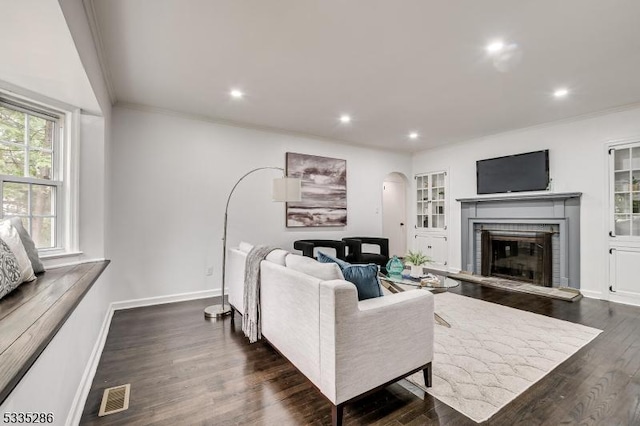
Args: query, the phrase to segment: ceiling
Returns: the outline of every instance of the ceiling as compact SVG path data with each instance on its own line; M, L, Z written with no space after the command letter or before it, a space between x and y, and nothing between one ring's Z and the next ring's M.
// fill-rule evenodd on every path
M364 0L253 0L93 0L103 58L114 101L149 106L246 125L283 130L346 142L412 152L435 146L550 122L640 102L640 2L636 0L496 0L474 1L406 0L402 1ZM486 44L499 39L514 47L513 59L500 62L485 51ZM571 91L565 99L555 99L552 91L563 86ZM243 99L232 99L228 92L237 87L247 94ZM337 117L346 113L354 120L348 125L340 124ZM419 132L419 138L411 141L407 136L410 131Z
M100 108L85 72L62 12L57 1L43 0L2 1L0 19L0 87L10 90L26 89L30 91L83 109L91 113L99 114Z

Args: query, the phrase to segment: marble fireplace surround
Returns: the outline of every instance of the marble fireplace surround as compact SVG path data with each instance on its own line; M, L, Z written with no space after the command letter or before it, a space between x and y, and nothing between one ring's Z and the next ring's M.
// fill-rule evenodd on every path
M484 197L456 199L461 203L461 230L462 268L475 274L481 275L476 261L477 255L477 238L479 238L478 228L483 225L492 228L500 224L511 225L519 224L525 227L534 227L538 225L552 225L559 228L559 280L555 278L553 286L571 287L579 289L580 277L580 200L582 193L574 192L570 193L514 194L508 194Z

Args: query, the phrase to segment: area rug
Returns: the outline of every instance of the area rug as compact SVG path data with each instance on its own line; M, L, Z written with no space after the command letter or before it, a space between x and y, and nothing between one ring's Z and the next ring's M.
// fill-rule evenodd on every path
M410 376L408 380L443 402L475 421L480 422L487 420L508 403L596 337L601 330L451 293L442 293L435 296L435 311L450 324L451 328L435 324L435 333L433 371L433 387L425 388L422 372Z

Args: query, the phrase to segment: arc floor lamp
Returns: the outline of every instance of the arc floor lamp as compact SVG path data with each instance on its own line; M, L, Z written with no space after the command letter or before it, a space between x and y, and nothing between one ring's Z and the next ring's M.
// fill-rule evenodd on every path
M283 173L283 177L273 179L272 200L278 202L289 202L300 201L301 197L301 179L297 178L290 178L285 175L285 170L280 167L260 167L251 170L239 178L231 190L227 198L224 217L224 228L222 240L223 244L222 261L222 304L208 306L204 311L205 318L223 318L231 314L231 310L225 303L226 256L227 246L227 235L228 211L231 198L239 183L248 176L258 171L265 170L278 170Z

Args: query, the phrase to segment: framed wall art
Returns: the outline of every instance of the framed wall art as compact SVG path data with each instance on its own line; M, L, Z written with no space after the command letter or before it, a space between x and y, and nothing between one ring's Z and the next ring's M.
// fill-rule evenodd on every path
M336 227L347 226L347 183L346 160L296 153L286 153L286 174L290 177L302 178L301 193L301 201L286 203L286 221L287 227Z

